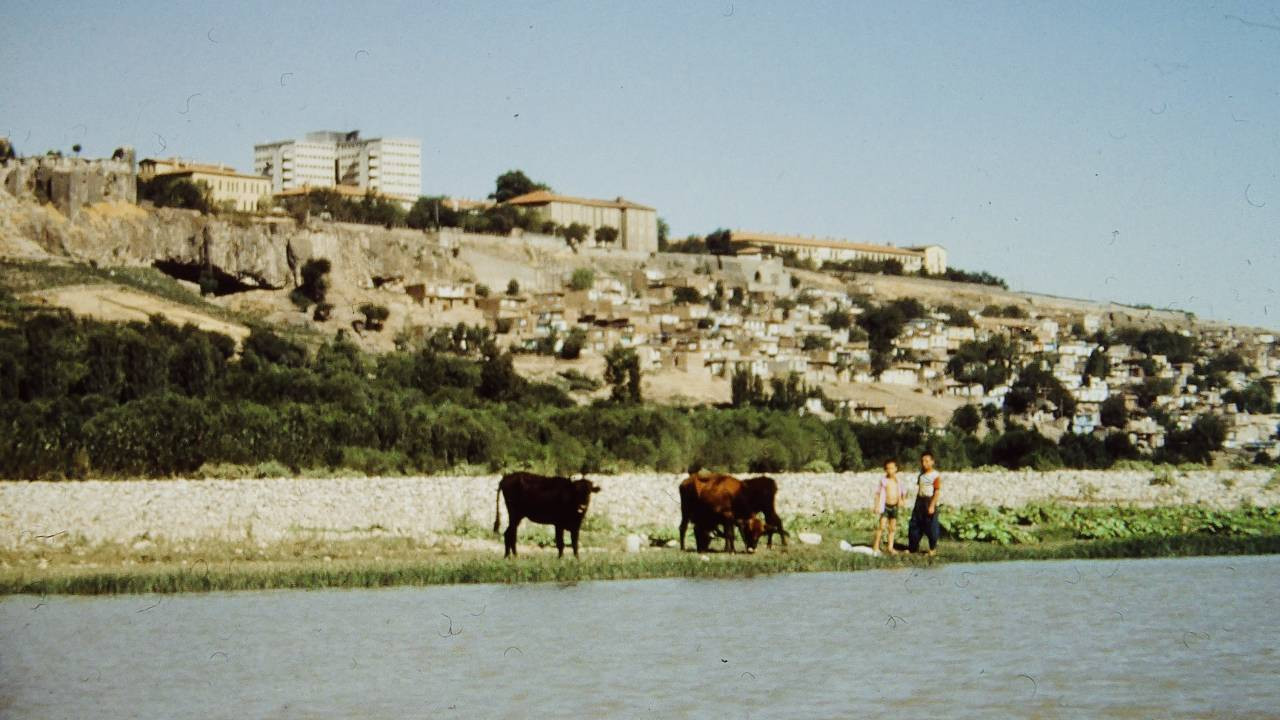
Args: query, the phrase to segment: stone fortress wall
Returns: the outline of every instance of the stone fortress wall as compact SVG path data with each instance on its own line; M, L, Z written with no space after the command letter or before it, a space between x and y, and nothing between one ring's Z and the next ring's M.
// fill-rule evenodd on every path
M99 202L116 202L137 203L137 175L133 148L119 148L111 159L91 159L74 157L36 156L9 159L0 163L0 188L18 198L53 203L67 218L74 218L82 207Z

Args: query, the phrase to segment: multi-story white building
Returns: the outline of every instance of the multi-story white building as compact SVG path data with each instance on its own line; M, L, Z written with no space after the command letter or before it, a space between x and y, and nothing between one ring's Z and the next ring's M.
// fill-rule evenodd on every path
M254 149L254 169L257 174L270 177L274 193L307 187L328 187L346 185L388 196L409 205L421 194L421 140L406 138L382 138L360 139L358 131L345 132L321 131L307 133L303 140L289 140L257 145Z

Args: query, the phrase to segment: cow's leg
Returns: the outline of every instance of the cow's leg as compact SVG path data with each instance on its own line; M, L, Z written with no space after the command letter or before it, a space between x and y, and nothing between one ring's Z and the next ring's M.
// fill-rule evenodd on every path
M570 529L571 542L574 556L577 559L579 552L579 537L580 527L574 527Z
M689 521L688 515L682 512L682 517L679 526L679 542L681 551L685 550L685 536ZM696 541L697 529L695 525L695 539Z
M555 525L555 541L558 552L558 556L562 558L564 549L564 527L560 525ZM575 554L576 552L576 546L575 548Z
M726 553L735 553L734 530L734 525L732 520L723 520L722 525L725 537L725 542L724 549Z
M710 538L710 532L709 527L699 523L694 524L695 545L699 553L707 552L709 548Z
M504 558L510 556L517 556L516 543L519 522L521 521L522 517L518 515L511 515L509 519L509 523L504 533L505 550L504 551Z
M776 529L778 535L779 535L782 546L786 548L787 542L787 535L780 517L775 510L772 511L768 520L771 527ZM769 539L770 547L773 534L771 530Z

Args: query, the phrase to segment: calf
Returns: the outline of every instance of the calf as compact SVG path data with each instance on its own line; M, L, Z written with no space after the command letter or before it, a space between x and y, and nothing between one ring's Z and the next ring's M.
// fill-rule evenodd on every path
M767 547L771 548L773 535L777 533L781 539L781 543L785 548L788 535L778 514L775 505L777 490L777 482L772 478L765 475L743 480L743 505L752 518L758 513L763 513L765 520L763 531L767 541Z
M569 529L574 557L578 556L580 527L593 493L602 489L586 479L574 480L559 476L544 476L526 472L515 472L504 475L499 482L496 495L494 533L498 532L500 525L500 501L504 495L509 517L508 525L504 533L505 546L504 557L517 556L516 543L518 524L526 517L536 523L554 525L555 539L559 556L564 557L564 530Z

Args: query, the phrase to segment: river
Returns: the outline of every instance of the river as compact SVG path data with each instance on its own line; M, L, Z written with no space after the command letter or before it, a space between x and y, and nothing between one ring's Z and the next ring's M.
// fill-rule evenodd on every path
M651 717L655 718L1040 717L1159 718L1197 716L1277 717L1280 700L1280 556L1144 560L1011 562L841 573L794 574L743 580L650 580L502 586L489 585L369 590L283 591L108 597L12 596L0 599L0 718L392 718Z

